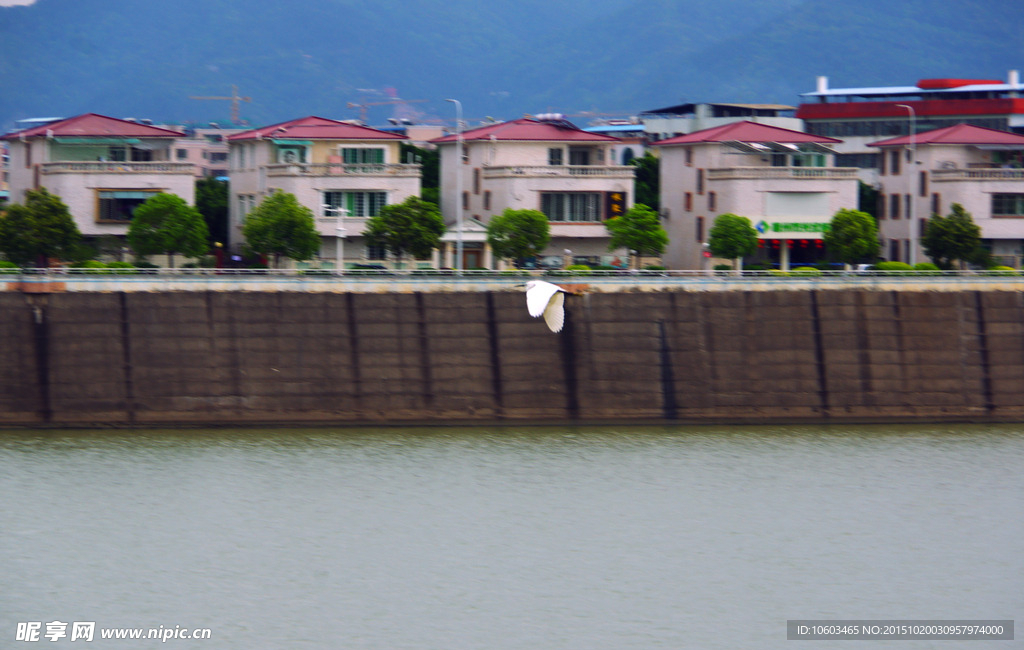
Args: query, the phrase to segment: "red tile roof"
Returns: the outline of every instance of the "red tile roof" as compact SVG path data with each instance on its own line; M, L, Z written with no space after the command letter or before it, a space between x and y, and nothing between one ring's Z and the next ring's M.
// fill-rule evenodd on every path
M965 124L951 126L915 134L914 139L914 144L966 144L970 145L985 144L1004 144L1024 146L1024 136L997 130ZM869 146L883 147L888 146L902 146L911 144L911 137L907 135L870 143Z
M618 138L584 131L565 121L549 121L532 118L521 118L511 121L487 125L463 132L462 136L464 141L487 141L491 140L506 141L599 142L616 142ZM457 134L450 134L430 141L436 144L443 144L457 141Z
M268 139L331 140L406 140L406 136L382 131L361 125L313 116L293 120L235 134L228 137L229 141Z
M735 141L742 142L775 142L796 144L801 143L839 143L841 140L748 121L738 121L721 126L715 127L667 139L654 144L660 146L682 144L694 144L698 143Z
M176 138L183 137L183 133L140 123L89 113L4 135L0 139L9 140L39 136L72 137Z

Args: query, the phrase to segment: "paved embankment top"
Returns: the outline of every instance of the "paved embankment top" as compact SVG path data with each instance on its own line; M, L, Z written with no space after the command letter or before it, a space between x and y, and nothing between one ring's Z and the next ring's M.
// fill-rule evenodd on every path
M230 291L344 293L486 292L520 290L524 282L532 278L542 278L573 290L594 292L705 291L787 291L856 289L878 291L908 290L923 291L1024 291L1024 276L1012 271L968 272L882 272L860 273L826 272L820 275L783 275L771 272L677 271L595 273L588 275L572 275L466 271L382 271L337 273L332 271L193 269L147 269L142 272L62 269L35 269L20 273L8 273L0 279L0 290L26 293L95 292Z

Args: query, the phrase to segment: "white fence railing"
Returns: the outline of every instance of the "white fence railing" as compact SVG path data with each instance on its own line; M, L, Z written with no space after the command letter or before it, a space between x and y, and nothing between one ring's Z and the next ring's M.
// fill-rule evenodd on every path
M756 179L789 179L840 180L857 179L859 170L857 168L837 167L731 167L727 168L713 168L708 170L707 176L709 180Z
M788 273L773 271L596 271L584 274L561 271L466 271L419 269L400 270L382 269L294 269L274 270L252 269L0 269L0 291L38 292L81 291L293 291L326 292L491 291L519 290L527 280L537 278L598 292L661 290L682 290L687 291L872 289L877 290L999 290L1024 291L1024 275L1019 271L883 271L861 272L829 271L792 271Z
M129 174L194 174L195 166L191 163L163 162L130 162L122 161L86 162L65 161L61 162L42 163L42 174L72 173L106 173Z
M267 166L267 177L294 176L375 176L398 177L418 177L420 173L420 164L379 164L309 163L297 163L293 164L279 164Z

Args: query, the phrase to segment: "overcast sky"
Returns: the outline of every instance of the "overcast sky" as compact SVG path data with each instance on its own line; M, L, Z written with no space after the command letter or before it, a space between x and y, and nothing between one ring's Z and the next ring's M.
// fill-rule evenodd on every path
M31 4L35 2L35 0L0 0L0 6L23 5L27 5Z

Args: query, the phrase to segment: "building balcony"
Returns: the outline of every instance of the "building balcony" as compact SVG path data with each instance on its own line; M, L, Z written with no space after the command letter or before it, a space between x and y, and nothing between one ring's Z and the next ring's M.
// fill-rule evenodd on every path
M266 167L268 177L317 177L342 176L419 178L421 166L417 164L355 164L333 163L299 163L297 164L280 164L270 165Z
M196 167L191 163L165 162L93 161L89 162L69 161L44 163L41 166L41 174L144 174L148 175L159 174L182 174L193 175Z
M542 166L518 166L484 167L481 174L484 179L511 178L521 178L525 177L536 178L564 178L577 177L623 179L633 179L635 167L631 166L603 166L589 165L583 166L546 165Z
M968 168L944 169L935 169L930 172L931 180L935 182L960 181L1024 181L1024 169L1012 168L982 168L970 167Z
M708 180L772 180L776 179L797 180L857 180L859 169L851 167L730 167L709 169L707 173Z

